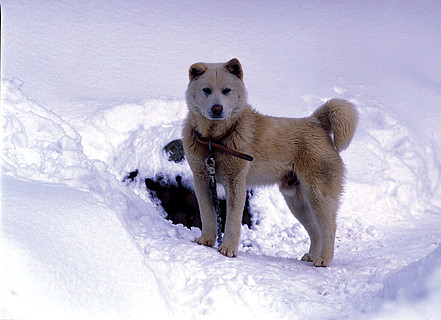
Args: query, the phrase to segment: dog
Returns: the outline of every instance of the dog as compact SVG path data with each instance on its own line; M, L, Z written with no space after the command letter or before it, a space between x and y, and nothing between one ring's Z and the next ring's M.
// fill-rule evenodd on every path
M353 103L340 99L331 99L318 108L311 116L303 118L285 118L266 116L259 113L247 103L247 95L243 80L243 70L239 61L235 58L225 63L194 63L189 70L189 83L186 93L188 113L183 130L183 141L184 151L194 176L194 185L202 220L202 235L195 241L200 245L215 246L217 224L215 208L212 203L209 181L205 160L211 147L216 166L215 177L225 188L227 199L227 217L225 227L224 240L217 250L226 257L236 257L238 253L242 214L244 207L247 187L277 184L289 208L306 230L310 238L309 252L305 253L300 260L311 262L316 266L329 266L333 261L336 229L336 217L343 189L344 165L339 152L347 148L353 137L358 121L358 114Z

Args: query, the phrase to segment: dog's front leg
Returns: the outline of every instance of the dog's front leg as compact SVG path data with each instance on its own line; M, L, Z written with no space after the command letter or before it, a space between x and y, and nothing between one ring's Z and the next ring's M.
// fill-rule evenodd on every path
M205 172L198 173L200 174L194 173L194 179L195 191L197 199L201 217L202 227L202 235L196 241L198 244L212 247L215 243L216 239L217 225L217 221L215 209L212 203L211 197L211 193L209 187L209 183Z
M246 198L246 176L236 176L231 178L225 183L227 200L227 217L226 221L224 239L218 250L222 255L229 257L237 257L240 234L242 217Z

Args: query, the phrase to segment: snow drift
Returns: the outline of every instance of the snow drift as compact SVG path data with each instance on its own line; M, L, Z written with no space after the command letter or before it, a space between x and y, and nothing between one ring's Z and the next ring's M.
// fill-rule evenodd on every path
M15 277L3 279L6 285L2 300L7 302L1 312L14 317L44 316L37 311L41 303L47 306L49 314L57 315L64 311L73 317L86 314L90 316L161 314L189 318L245 315L263 319L268 317L288 319L305 316L348 317L354 313L373 313L384 301L400 299L414 303L436 299L441 292L430 284L441 279L436 264L440 258L440 178L439 153L435 143L425 145L411 138L407 128L391 115L375 105L364 105L354 96L345 96L357 104L361 115L361 124L352 145L343 155L348 168L346 191L339 217L335 261L330 269L316 269L297 260L308 247L308 238L305 231L290 214L276 188L257 188L251 200L253 223L251 228L243 226L239 259L226 259L212 249L198 246L192 243L201 231L174 225L164 219L164 212L149 197L141 178L164 174L173 177L179 173L191 187L191 171L186 163L177 164L168 161L162 146L181 135L184 101L168 100L150 100L137 104L111 106L67 122L37 102L29 100L22 92L22 82L3 80L3 160L4 174L2 227L6 251L12 258L8 268L19 267ZM123 176L136 168L140 172L134 184L122 183ZM428 313L439 312L441 307L422 305ZM32 253L24 262L18 253L24 251ZM167 116L170 112L182 115L177 120ZM39 281L48 282L49 289L38 285ZM84 286L97 289L89 292ZM79 298L76 292L85 292Z

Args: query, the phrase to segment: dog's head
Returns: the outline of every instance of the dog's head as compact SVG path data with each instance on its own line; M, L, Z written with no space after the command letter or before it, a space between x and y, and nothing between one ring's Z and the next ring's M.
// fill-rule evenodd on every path
M191 66L189 70L190 81L186 95L188 107L195 113L201 115L210 120L223 120L239 114L247 104L246 93L243 81L243 73L241 63L236 59L232 59L226 63L196 63Z

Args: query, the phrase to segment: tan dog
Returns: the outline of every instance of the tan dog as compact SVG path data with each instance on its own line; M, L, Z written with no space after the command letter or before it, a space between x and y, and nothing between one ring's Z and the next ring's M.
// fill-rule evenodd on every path
M344 176L344 165L338 153L348 146L354 134L358 119L357 112L352 104L344 100L334 99L328 101L314 112L310 117L298 119L280 118L261 115L248 105L241 64L236 58L224 63L213 64L205 63L197 63L191 66L189 71L190 81L186 94L189 111L183 131L183 141L185 153L194 175L195 190L201 214L202 226L202 234L196 243L211 246L215 245L217 223L215 209L212 204L205 161L208 154L207 140L212 139L216 164L216 180L225 186L227 198L227 216L224 239L218 250L224 255L230 257L237 257L242 215L245 202L247 186L278 184L289 208L306 229L311 239L309 252L302 257L302 261L312 261L314 266L329 266L333 260L336 228L336 217ZM247 162L246 155L250 156L254 159ZM245 153L245 158L239 155Z

